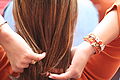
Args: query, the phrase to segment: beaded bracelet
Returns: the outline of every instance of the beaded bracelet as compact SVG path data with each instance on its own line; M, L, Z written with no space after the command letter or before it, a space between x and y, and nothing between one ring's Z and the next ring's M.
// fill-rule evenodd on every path
M99 38L93 34L92 33L88 35L84 38L83 37L84 41L85 41L89 42L92 47L94 48L96 53L100 53L104 48L105 46L101 40L99 40Z
M5 24L8 22L6 20L4 23L0 24L0 28Z

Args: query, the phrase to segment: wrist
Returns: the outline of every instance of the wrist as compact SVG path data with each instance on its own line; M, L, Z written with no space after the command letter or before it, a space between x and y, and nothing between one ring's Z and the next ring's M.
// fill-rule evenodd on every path
M82 42L78 47L78 51L79 49L81 52L81 48L83 52L84 50L85 55L89 56L88 57L94 54L95 52L94 48L87 42L86 41Z
M3 42L4 40L4 39L8 37L7 34L8 32L6 30L8 26L9 25L4 24L5 21L3 17L0 15L0 44L2 40Z
M13 32L9 26L8 24L5 24L1 26L0 29L0 44L3 44L9 41L10 41L11 36L14 36L12 34Z

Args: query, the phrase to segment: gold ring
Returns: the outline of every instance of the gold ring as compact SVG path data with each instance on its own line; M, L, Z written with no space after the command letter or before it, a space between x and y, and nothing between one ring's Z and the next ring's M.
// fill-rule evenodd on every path
M31 64L36 64L37 61L33 60L32 60Z

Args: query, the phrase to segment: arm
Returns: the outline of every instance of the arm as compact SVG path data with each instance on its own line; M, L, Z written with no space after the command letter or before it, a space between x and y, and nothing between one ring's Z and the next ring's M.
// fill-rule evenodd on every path
M109 43L119 36L120 29L118 19L117 11L116 10L112 10L114 11L109 12L101 22L96 28L93 32L95 34L101 39L99 40L102 40L104 44L108 44Z
M76 78L80 78L81 75L84 68L92 54L95 52L93 48L89 43L85 42L84 42L80 44L77 48L74 55L71 65L69 68L66 72L59 75L55 74L52 74L48 77L55 79L63 79ZM119 29L118 18L117 12L118 11L114 10L110 12L109 12L102 21L93 32L96 35L101 39L99 40L102 40L104 44L107 44L114 40L114 39L118 37L119 33Z
M45 57L45 54L35 54L32 50L24 40L23 38L13 31L12 30L9 26L8 24L4 24L4 25L0 27L0 43L4 48L7 53L7 56L11 64L12 70L15 72L23 72L23 69L28 67L30 62L31 64L32 62L32 60L36 60L36 61L40 60ZM1 25L4 21L3 17L0 15L0 23Z

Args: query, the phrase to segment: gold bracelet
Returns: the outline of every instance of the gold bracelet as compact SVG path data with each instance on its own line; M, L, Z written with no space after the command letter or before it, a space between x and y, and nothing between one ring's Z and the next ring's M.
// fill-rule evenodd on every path
M0 28L5 24L8 22L6 20L4 23L0 24Z

